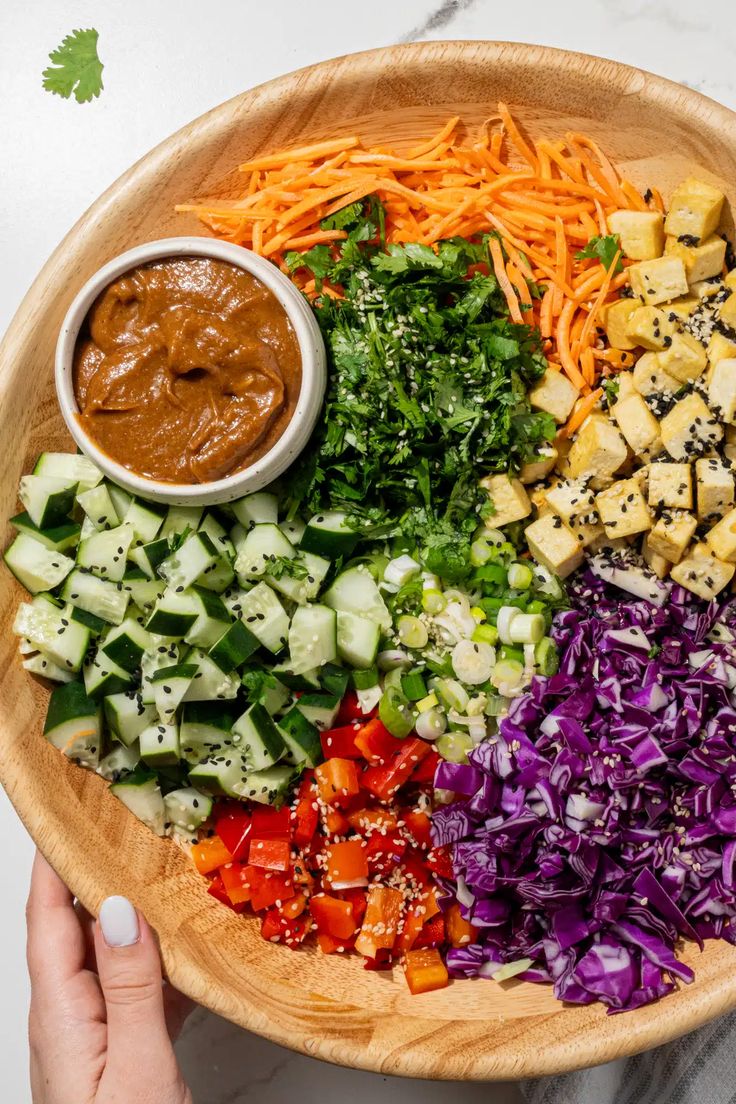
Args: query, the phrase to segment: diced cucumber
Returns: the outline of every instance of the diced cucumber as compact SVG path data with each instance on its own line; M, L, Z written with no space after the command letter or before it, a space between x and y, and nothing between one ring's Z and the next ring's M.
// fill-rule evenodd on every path
M92 461L82 454L51 452L45 452L40 454L34 467L34 475L49 476L63 479L70 483L77 483L80 491L84 492L100 483L103 478L103 473Z
M260 646L259 640L246 627L242 621L236 621L231 624L220 638L209 649L209 655L223 672L230 673L243 664Z
M155 703L155 697L153 691L153 677L158 670L179 663L181 650L179 644L165 637L152 635L152 648L141 657L141 697L144 704L151 705Z
M164 836L165 814L164 800L156 778L142 772L137 773L121 782L113 783L109 790L145 825L158 836Z
M228 748L228 754L222 753L214 757L203 759L190 770L189 779L197 787L210 794L235 797L239 796L240 788L244 786L247 780L247 770L245 762L242 756Z
M116 484L107 481L106 485L117 516L124 520L130 506L133 501L133 496L131 495Z
M169 505L160 533L160 537L169 538L188 532L194 532L198 528L204 508L200 506L191 506Z
M235 569L239 579L243 581L258 579L267 574L271 563L280 558L291 559L297 554L294 547L276 524L256 524L248 533L235 561Z
M139 623L127 616L120 626L114 628L109 631L100 645L101 650L115 663L130 672L134 672L140 668L141 659L144 653L152 647L152 636Z
M351 682L356 691L365 691L379 685L380 679L379 671L377 666L373 666L365 669L357 669L351 672Z
M247 536L247 531L244 526L237 522L230 531L230 538L233 545L235 558L241 551L245 543Z
M80 569L76 569L67 577L62 590L62 597L73 605L96 615L108 622L117 625L123 621L130 596L129 592L123 589L122 583L100 578Z
M376 622L347 611L337 611L337 644L338 652L342 660L357 668L369 668L375 663L380 641L380 628Z
M259 583L253 589L242 595L238 603L242 608L238 615L248 628L270 652L277 653L286 646L289 629L289 618L277 596L266 583Z
M171 637L182 638L189 632L202 611L202 606L196 595L190 591L180 592L170 586L156 603L146 626L147 630L158 635Z
M87 627L93 636L99 636L102 632L110 627L106 621L94 614L75 606L68 606L71 620L79 623ZM132 607L129 604L127 612L129 613Z
M346 692L351 682L351 676L349 671L342 667L335 664L326 664L318 672L319 676L320 688L332 696L342 699Z
M77 494L77 502L96 530L102 530L114 528L120 526L120 521L112 501L107 483L101 483L94 487Z
M306 527L306 523L300 518L296 518L280 523L280 527L287 538L295 547L299 544Z
M221 638L223 634L232 623L230 615L227 608L220 597L204 588L194 585L186 592L194 596L199 610L197 618L185 635L186 642L204 648L209 648Z
M304 716L307 720L319 730L323 731L332 727L340 707L340 698L326 694L303 694L296 703L296 707Z
M180 742L182 758L190 764L195 764L206 757L232 747L233 743L231 732L233 724L240 713L240 708L233 703L212 701L185 703L180 728Z
M230 560L234 560L235 556L235 549L226 529L212 512L206 514L199 526L199 531L207 534L217 551L219 556L224 556Z
M233 743L244 757L248 770L260 770L273 765L285 754L286 746L278 728L263 705L256 703L237 719L232 728Z
M68 520L67 516L73 508L78 483L62 478L43 475L27 475L20 478L19 497L32 521L39 529L46 529L62 524Z
M294 614L289 630L288 641L292 669L297 674L335 661L337 657L336 630L336 616L334 610L322 605L308 605L298 607Z
M272 674L278 678L285 686L294 691L308 692L313 691L318 691L323 687L320 678L320 671L316 668L298 673L294 672L291 666L288 662L271 667Z
M271 716L277 714L291 698L291 692L280 682L275 679L275 685L268 685L264 690L261 701L264 707Z
M90 642L90 629L72 620L69 607L59 609L46 600L38 601L39 596L33 603L24 603L19 606L12 629L16 634L29 639L36 648L55 663L71 671L79 671L84 660Z
M214 566L218 559L217 550L206 533L197 532L189 536L179 548L159 565L159 573L173 589L190 587L210 566Z
M329 559L336 559L350 554L360 538L360 533L350 526L344 513L333 511L329 511L313 516L307 524L300 542L300 548L304 551L311 552Z
M154 701L160 720L166 724L170 724L174 719L176 712L198 669L195 664L178 664L158 669L152 676L151 685Z
M126 561L134 536L133 526L125 524L115 528L96 532L92 535L80 541L77 553L77 565L102 578L117 582L122 580L126 570Z
M73 681L76 677L75 673L64 667L60 666L39 652L36 653L23 660L22 665L27 672L58 682L65 683Z
M239 523L244 526L246 530L258 524L276 523L278 516L278 500L276 496L267 492L258 492L247 496L230 504L233 513Z
M290 761L299 766L314 767L322 757L321 743L317 727L295 706L279 721L279 728L288 751Z
M291 574L286 570L279 576L267 574L265 579L272 587L297 604L303 604L317 597L322 584L332 565L329 560L323 558L307 552L298 554L292 561L296 567L296 571Z
M155 722L158 714L153 704L147 705L143 703L140 693L136 691L125 691L104 697L103 703L104 716L110 732L125 746L133 746L144 729Z
M193 647L186 658L188 664L195 664L197 669L183 699L185 702L197 701L234 699L240 688L240 680L236 675L224 673L214 661L206 653L199 649Z
M160 536L153 541L136 547L129 553L129 558L144 574L148 579L158 579L158 568L168 557L170 553L170 545L168 539Z
M140 748L136 741L131 746L127 747L121 744L116 745L100 762L96 772L110 782L118 782L134 772L140 763Z
M83 674L85 689L90 698L98 700L105 696L113 695L124 691L132 686L134 681L134 676L123 668L116 664L103 653L98 651L92 659L86 662L83 667Z
M194 832L210 817L214 803L211 798L193 787L184 787L172 791L164 796L164 803L167 823L189 832Z
M39 541L26 533L20 532L4 554L4 560L10 570L22 585L32 594L55 588L67 577L74 567L74 561L60 552L51 550Z
M123 516L116 505L117 516L122 516L123 522L132 526L134 530L134 544L145 544L154 540L162 526L164 517L167 512L166 506L137 499L132 499ZM115 496L111 494L115 504Z
M367 618L375 622L386 633L390 632L392 627L391 616L377 585L368 569L363 563L341 573L323 597L324 603L334 609Z
M141 759L150 767L158 767L174 765L179 762L180 752L179 727L175 724L161 722L150 726L143 730L139 739Z
M278 765L259 772L252 772L241 782L235 783L235 796L243 797L258 803L279 806L283 803L294 777L294 771L292 767Z
M222 596L222 600L231 617L240 619L243 615L243 598L253 588L249 586L246 588L234 587L227 590Z
M79 523L71 520L66 520L59 525L45 530L39 529L33 522L28 513L24 511L11 518L10 523L20 532L32 537L47 548L53 551L63 552L75 547L78 542L81 530Z
M227 556L218 556L216 562L204 571L197 581L198 586L209 590L217 594L221 594L231 586L235 579L235 572Z
M130 594L131 599L136 605L145 610L151 610L165 592L165 583L161 580L152 580L147 577L144 572L137 567L127 569L122 581L124 591Z
M83 766L96 769L99 763L102 738L99 707L88 696L82 683L75 681L60 686L51 691L43 733L46 739L69 758Z

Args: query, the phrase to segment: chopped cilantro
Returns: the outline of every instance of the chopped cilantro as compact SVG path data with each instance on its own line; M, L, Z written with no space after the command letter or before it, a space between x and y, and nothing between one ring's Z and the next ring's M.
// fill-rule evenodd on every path
M247 701L251 704L262 701L268 689L274 689L278 684L276 677L270 672L264 668L258 667L245 667L241 675L241 681Z
M617 253L621 250L620 238L616 234L604 236L596 236L590 239L584 248L575 255L579 259L598 259L608 271L611 266ZM620 272L624 269L620 255L615 268L615 274Z
M269 576L278 579L287 576L296 579L302 579L306 578L309 572L307 566L302 562L294 558L279 556L272 560L269 566L268 572Z
M78 103L88 102L99 95L104 86L102 80L103 65L97 53L98 33L94 28L74 31L65 37L60 46L49 54L49 58L53 64L45 69L43 75L43 88L68 100L73 93Z

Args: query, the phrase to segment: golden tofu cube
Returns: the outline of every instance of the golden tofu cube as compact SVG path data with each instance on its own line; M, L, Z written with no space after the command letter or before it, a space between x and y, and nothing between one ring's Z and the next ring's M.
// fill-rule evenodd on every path
M532 508L531 503L525 489L520 480L504 474L487 476L480 481L480 485L487 490L490 499L494 507L494 513L487 519L493 527L500 527L525 518L531 513Z
M536 517L543 517L554 512L547 503L547 495L550 488L542 483L530 489L529 495L533 508Z
M724 457L732 462L736 466L736 426L726 425L725 430L725 442L722 447L722 452Z
M736 293L731 293L727 299L722 303L719 309L719 320L730 327L736 329Z
M608 341L611 347L623 350L630 350L636 347L636 343L627 336L627 325L631 315L641 307L641 301L633 298L622 298L612 303L606 308L604 316L604 324Z
M664 557L657 553L653 552L649 546L649 534L645 534L642 544L642 555L649 568L656 574L659 579L664 579L669 573L671 565Z
M698 378L706 368L707 362L706 352L701 344L689 333L674 333L668 347L658 354L660 364L664 371L683 383L690 382Z
M697 527L698 522L695 516L685 511L674 510L665 512L656 522L647 536L649 549L663 557L671 563L675 564L679 562L688 547Z
M622 401L632 395L639 394L634 384L633 374L630 372L621 372L615 377L618 385L617 396L617 401Z
M637 481L633 479L625 479L616 482L596 496L596 506L608 537L624 537L647 531L652 527L653 520L645 498Z
M635 366L632 375L634 385L639 394L646 396L673 393L677 392L681 386L681 382L662 368L658 354L651 352L646 352L640 357Z
M583 563L584 556L582 545L556 514L549 514L534 521L525 530L525 536L531 554L540 564L563 579Z
M708 362L712 365L718 364L721 360L736 358L736 341L731 340L723 334L716 331L712 335L706 351Z
M657 509L674 508L689 510L693 505L693 498L691 468L689 464L682 463L660 462L648 466L648 505Z
M684 265L679 257L663 257L653 260L640 262L631 266L628 270L633 291L647 305L656 306L661 303L670 301L688 293L688 283Z
M700 281L706 280L721 273L724 262L726 247L726 241L715 234L696 244L692 244L692 240L688 239L684 242L672 237L668 237L665 249L665 255L679 256L684 264L688 280L691 285Z
M697 513L700 521L714 521L722 516L733 507L736 500L734 478L730 465L725 464L719 457L699 458L695 464L695 474L697 497Z
M719 593L731 580L736 569L733 563L725 562L711 553L706 544L698 543L690 550L690 554L671 570L671 577L675 582L704 599L709 600Z
M549 490L546 497L547 504L563 521L573 533L581 546L585 547L600 537L603 532L595 505L595 495L587 486L585 480L565 480Z
M667 305L666 310L669 321L680 324L686 321L700 304L700 299L694 295L688 295Z
M538 449L536 457L523 465L519 473L519 479L524 484L535 483L545 478L554 467L559 455L557 448L552 445L545 445Z
M590 477L592 486L602 486L607 484L618 469L623 465L627 458L627 448L623 436L608 418L598 416L585 421L570 451L568 459L568 469L571 478Z
M736 420L736 359L723 359L713 366L708 385L708 401L713 412L721 421L733 424Z
M570 381L560 372L548 367L540 381L529 391L528 397L531 405L550 414L558 424L566 422L578 397L578 391Z
M718 443L723 435L723 430L701 397L694 392L680 400L660 422L660 431L664 446L675 461L685 461L694 459Z
M713 298L721 292L725 286L722 281L712 279L690 283L690 292L700 300L707 300Z
M632 312L629 318L626 331L629 338L636 345L640 345L649 350L657 351L665 348L667 344L667 339L672 337L676 329L675 323L669 320L667 308L648 306L642 306Z
M638 393L616 402L610 410L625 440L634 453L648 460L659 454L663 449L658 421L651 412L644 399Z
M729 271L724 278L724 283L729 287L736 290L736 269Z
M664 243L663 214L649 210L645 212L625 210L612 212L608 217L608 227L610 232L619 236L624 253L628 258L638 261L658 258L662 254Z
M686 235L699 239L705 239L715 232L719 223L725 197L721 191L702 181L692 177L687 179L675 189L671 199L664 226L666 234L676 237Z
M711 529L706 537L707 543L715 556L726 562L736 562L736 509L732 509L721 518Z

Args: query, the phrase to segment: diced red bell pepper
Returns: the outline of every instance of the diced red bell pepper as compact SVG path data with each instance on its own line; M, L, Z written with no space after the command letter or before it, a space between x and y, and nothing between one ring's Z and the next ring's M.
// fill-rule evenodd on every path
M413 945L415 949L440 946L446 941L446 929L444 916L440 913L429 920L424 924L415 940Z
M282 839L289 840L291 836L291 815L289 807L285 805L278 809L269 806L261 805L253 809L252 816L252 828L251 832L252 838L265 839Z
M339 727L347 725L352 721L361 720L365 720L365 715L362 711L357 694L354 690L348 690L343 697L335 721L335 726Z
M354 944L352 940L340 940L326 933L318 933L317 937L317 941L320 951L325 954L329 954L337 952L351 949Z
M232 908L232 902L226 891L222 878L219 872L214 875L209 884L207 890L209 894L222 903Z
M225 891L232 905L241 905L251 900L251 887L250 874L253 869L242 863L231 863L221 868L220 874Z
M424 912L420 902L416 901L406 910L401 929L394 944L393 953L397 956L404 954L412 948L425 922Z
M453 903L445 914L447 938L453 947L461 947L477 942L479 935L479 930L463 917L458 903Z
M358 926L354 917L352 905L349 901L340 899L324 894L317 894L310 898L309 906L310 912L320 933L329 935L338 940L349 940L355 933Z
M332 758L319 765L315 770L315 777L318 787L320 796L326 805L332 806L344 804L361 791L355 762L349 759Z
M395 754L400 742L391 734L378 717L375 717L362 726L355 738L355 745L370 764L375 765L382 765L391 760Z
M365 844L361 839L352 839L342 842L338 842L328 845L326 852L327 859L325 879L333 889L347 889L368 884L368 867Z
M413 848L409 848L402 859L401 865L407 877L413 881L418 888L429 886L434 881L433 876L426 863L426 855Z
M296 894L292 872L272 872L250 866L248 866L248 878L251 888L251 906L257 912L271 907L280 901L288 900Z
M411 993L415 995L445 987L449 984L449 977L447 969L438 950L434 949L409 950L406 955L405 966L405 975Z
M398 867L407 848L407 842L398 831L384 833L377 832L369 836L366 848L366 854L370 876L379 874L387 875Z
M338 809L329 809L324 816L324 826L328 835L334 837L348 834L350 827L350 821L342 811Z
M435 847L429 851L426 857L427 866L439 877L453 879L453 868L451 855L448 847Z
M368 891L366 912L361 929L355 944L357 950L366 958L375 959L380 950L390 951L393 947L399 927L403 904L403 895L399 890L379 885L372 885Z
M325 759L334 758L361 759L364 755L355 743L355 737L360 730L358 724L353 723L323 732L320 737L323 755Z
M441 761L441 757L434 749L430 749L429 753L417 768L412 776L412 782L417 784L432 783L434 778L437 767Z
M360 887L338 891L340 898L351 903L356 924L360 925L366 912L367 902L367 894L365 889Z
M300 798L293 815L293 826L292 830L293 840L297 847L302 848L308 847L312 841L319 822L319 812L317 804L316 794L311 793Z
M425 813L419 810L413 809L404 809L400 815L409 833L420 848L425 848L429 849L432 845L431 836L431 821L429 816Z
M398 749L391 761L383 766L370 767L362 774L361 785L380 800L386 801L394 797L402 786L409 780L417 765L430 751L429 745L423 740L416 738L408 738L398 743Z
M199 872L203 874L208 874L227 863L232 862L233 856L218 835L200 841L192 846L192 854L194 862Z
M215 824L217 835L221 838L235 861L247 861L251 830L251 815L243 809L230 808L217 818Z
M385 971L391 969L393 964L392 959L392 951L382 948L377 951L375 957L366 957L363 963L363 969L370 971Z
M364 808L348 813L347 819L354 830L362 834L369 834L374 831L384 830L389 831L395 829L399 823L397 817L391 810L380 808Z
M277 871L287 871L291 865L291 846L287 840L273 838L259 839L255 837L251 839L249 854L249 862L251 866Z
M271 942L282 942L291 946L301 943L309 932L311 925L309 916L303 916L293 919L286 916L277 908L270 908L263 918L261 926L261 934L263 938Z

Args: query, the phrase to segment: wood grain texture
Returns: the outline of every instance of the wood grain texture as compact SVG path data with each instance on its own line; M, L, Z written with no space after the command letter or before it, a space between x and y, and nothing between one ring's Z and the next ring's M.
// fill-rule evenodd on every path
M95 912L106 895L124 892L142 909L159 934L166 968L173 983L206 1006L257 1033L311 1055L347 1065L407 1076L454 1079L509 1079L553 1073L602 1062L665 1042L736 1006L736 949L711 942L703 954L688 946L684 956L696 969L696 981L661 1003L623 1016L607 1017L600 1007L562 1007L546 988L517 983L465 982L413 999L400 976L364 972L359 959L294 952L261 941L256 922L237 917L209 897L186 857L168 842L154 839L107 791L102 780L69 764L40 737L47 690L22 670L10 628L21 590L5 570L0 573L0 780L39 847L88 908ZM5 519L15 510L18 477L41 449L71 447L56 406L52 380L53 350L61 318L80 284L107 259L142 241L201 230L193 218L173 214L173 202L233 191L232 166L252 155L302 141L357 131L367 142L398 143L430 133L455 112L472 128L491 115L498 98L506 100L531 133L553 135L578 127L593 135L638 185L656 184L665 194L690 170L721 182L733 203L736 199L736 116L687 88L609 61L531 46L479 42L406 45L342 58L283 77L233 99L174 135L132 168L95 203L54 253L24 300L0 350L0 432L4 461L0 487L0 511Z

